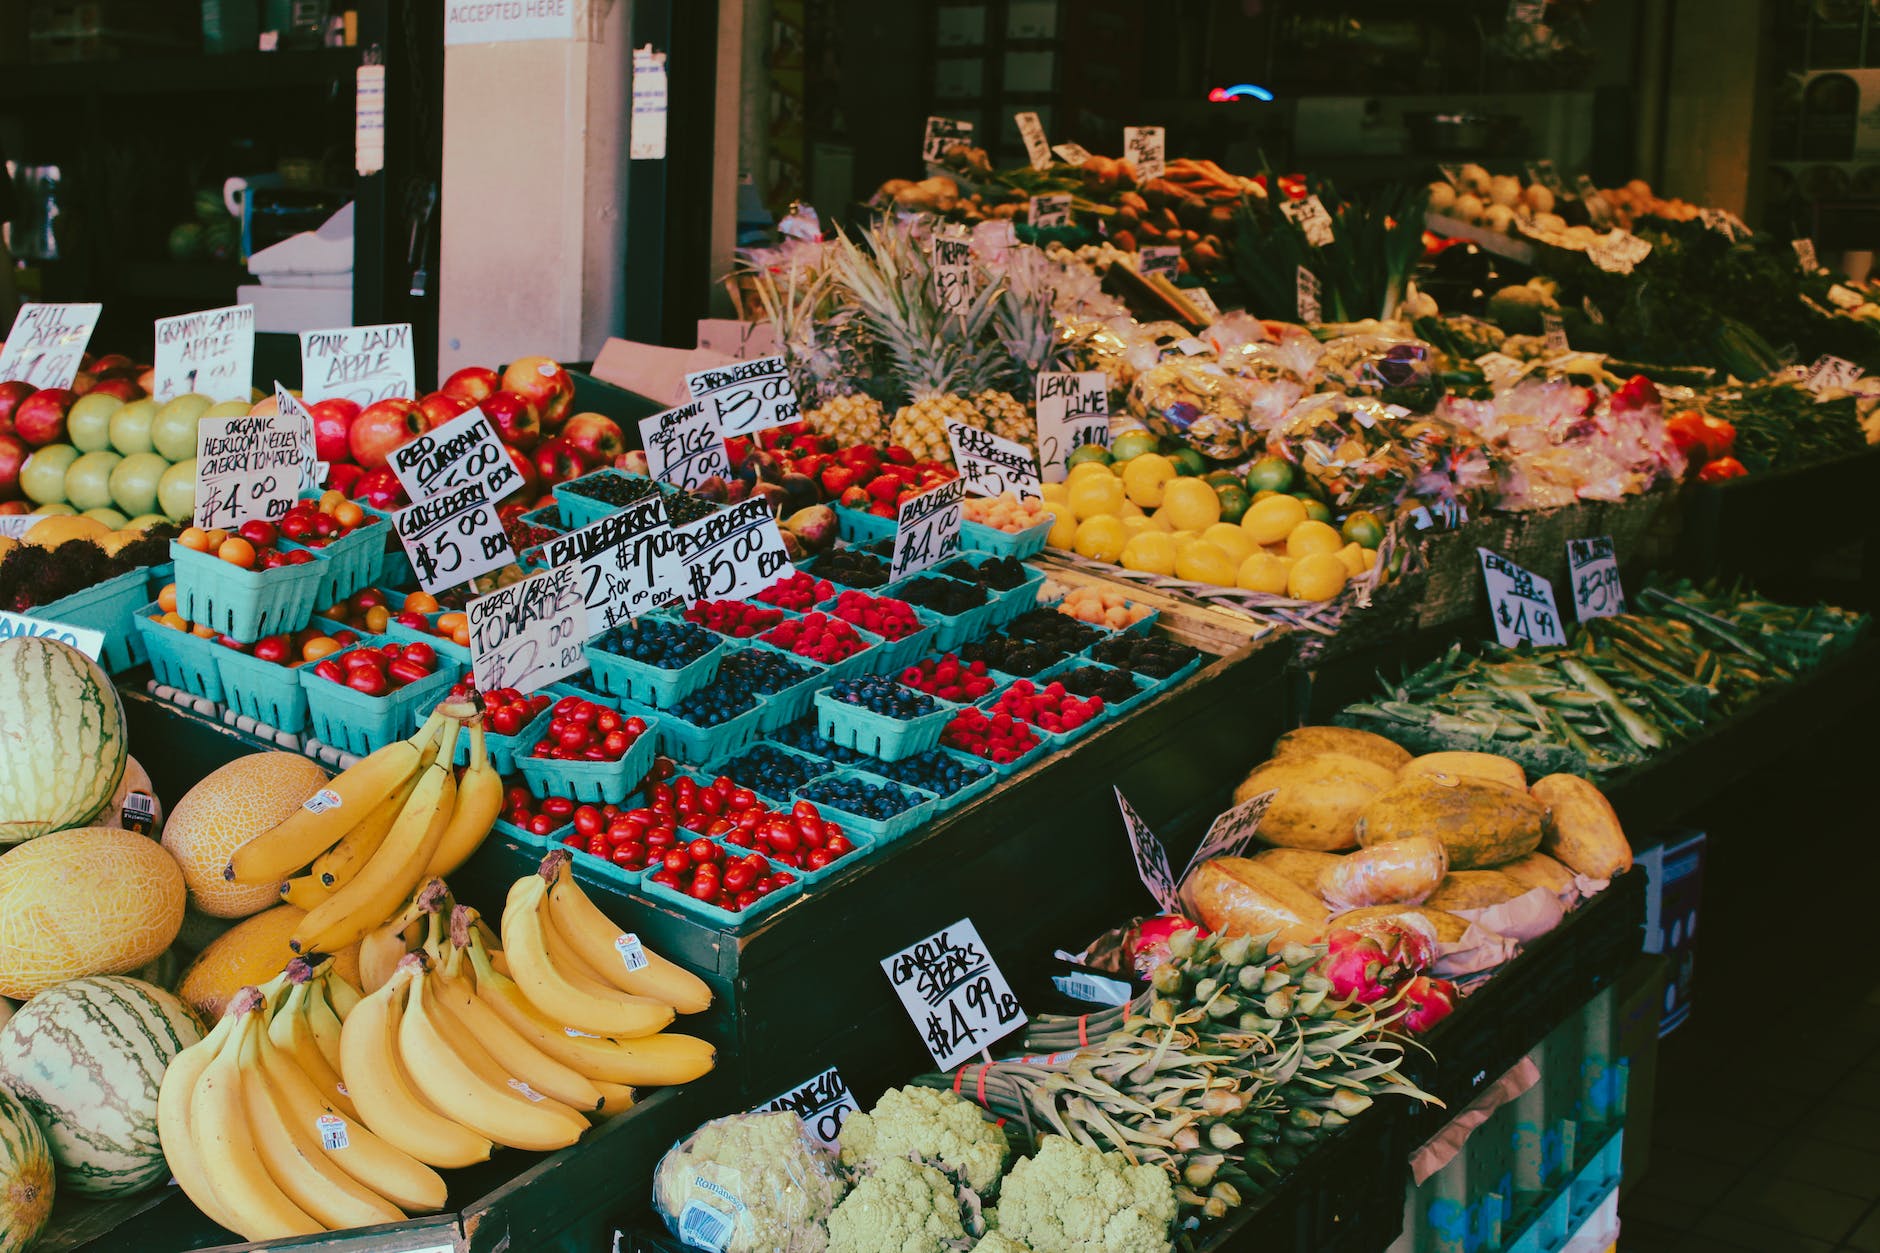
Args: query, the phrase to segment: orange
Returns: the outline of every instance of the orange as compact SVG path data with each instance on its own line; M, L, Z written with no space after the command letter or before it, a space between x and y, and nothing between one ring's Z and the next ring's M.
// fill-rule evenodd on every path
M177 592L175 583L169 583L164 586L159 593L158 602L159 608L167 613L175 612L177 608Z
M421 591L413 591L406 598L402 606L403 610L426 614L437 612L440 608L439 603L434 595Z
M210 552L210 545L208 539L208 533L202 529L194 526L190 526L184 529L177 537L177 542L189 549L200 552Z
M167 627L181 631L189 629L189 624L181 616L173 611L167 611L157 616L157 620Z
M186 624L193 635L200 638L214 638L217 634L213 627L206 624Z
M466 648L470 646L470 634L466 619L451 629L450 636L453 643Z
M225 539L217 548L216 554L220 559L245 569L253 568L256 558L255 549L249 541L237 536Z
M206 551L216 551L230 536L230 532L224 529L210 529L206 533L208 547Z

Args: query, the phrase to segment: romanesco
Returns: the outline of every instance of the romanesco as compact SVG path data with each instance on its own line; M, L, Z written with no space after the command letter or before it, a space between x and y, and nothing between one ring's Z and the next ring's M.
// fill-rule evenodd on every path
M1032 1253L1028 1248L1001 1232L996 1230L988 1232L972 1249L970 1253Z
M795 1113L777 1112L732 1116L707 1123L661 1158L654 1180L654 1203L675 1235L685 1238L689 1222L692 1233L724 1238L723 1253L824 1253L829 1240L823 1223L845 1191L839 1172L825 1153L809 1142Z
M1037 1154L1018 1163L1004 1181L998 1212L998 1231L1040 1253L1171 1253L1169 1229L1177 1214L1177 1204L1170 1175L1154 1165L1132 1165L1120 1154L1106 1153L1062 1137L1046 1136Z
M838 1137L841 1163L853 1172L890 1158L914 1156L951 1172L974 1191L986 1196L997 1189L1009 1149L1004 1134L978 1107L948 1091L912 1086L886 1092L871 1112L851 1114L845 1121Z
M967 1237L960 1215L958 1187L939 1170L906 1158L888 1158L862 1177L828 1219L828 1253L946 1253L963 1246Z

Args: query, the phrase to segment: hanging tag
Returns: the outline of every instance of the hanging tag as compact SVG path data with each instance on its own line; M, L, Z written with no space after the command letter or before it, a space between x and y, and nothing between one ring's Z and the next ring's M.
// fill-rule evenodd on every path
M368 176L382 172L385 162L386 93L386 68L382 63L368 62L357 66L355 73L355 167L357 175Z
M655 51L650 44L635 50L633 55L632 100L629 147L629 160L658 160L667 157L668 80L665 53Z
M1297 316L1302 323L1316 323L1321 320L1322 312L1320 301L1321 286L1318 277L1305 266L1298 266L1296 274L1296 290Z

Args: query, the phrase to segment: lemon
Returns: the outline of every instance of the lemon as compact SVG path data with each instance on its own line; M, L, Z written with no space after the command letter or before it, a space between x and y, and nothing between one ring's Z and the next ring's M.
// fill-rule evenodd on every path
M1288 555L1298 558L1319 554L1335 554L1344 544L1338 532L1325 522L1309 519L1296 525L1286 537L1286 546Z
M1237 566L1255 551L1256 546L1253 540L1241 527L1223 520L1206 528L1202 531L1201 538L1219 547L1231 557Z
M1254 543L1272 544L1284 541L1294 528L1307 520L1304 503L1296 498L1288 495L1273 494L1254 502L1239 523Z
M1368 511L1356 511L1345 517L1341 527L1341 533L1346 540L1354 542L1363 547L1375 548L1381 541L1383 533L1383 526L1377 515Z
M1224 549L1203 539L1197 539L1176 555L1174 570L1177 577L1187 580L1228 587L1235 586L1237 564Z
M1141 533L1145 530L1152 530L1151 519L1146 515L1138 514L1134 515L1126 514L1120 517L1126 536L1131 537Z
M1126 518L1147 516L1144 510L1134 502L1125 497L1123 502L1118 512L1119 517Z
M1349 575L1354 577L1361 574L1369 568L1360 545L1354 542L1346 545L1335 554L1344 563Z
M1171 531L1178 548L1199 540L1199 532L1191 529L1179 529Z
M1288 572L1285 561L1264 552L1255 552L1242 561L1237 572L1236 585L1241 589L1283 596L1287 592Z
M1067 505L1060 505L1054 509L1048 508L1044 511L1052 515L1053 522L1046 539L1047 546L1059 549L1071 549L1077 529L1077 520Z
M1150 529L1165 533L1172 534L1174 529L1167 520L1155 515L1146 515L1140 520L1147 524L1145 529Z
M1175 544L1170 536L1157 530L1136 533L1123 547L1120 562L1127 569L1163 575L1173 573L1176 567Z
M1378 557L1378 551L1374 548L1362 548L1361 550L1365 571L1376 567Z
M1073 550L1081 556L1104 562L1114 562L1121 554L1127 538L1120 519L1113 516L1094 516L1078 522L1073 543Z
M1086 479L1107 479L1116 478L1115 473L1107 464L1087 461L1071 466L1065 480L1067 488Z
M1122 470L1122 480L1129 499L1140 506L1157 507L1163 503L1165 483L1176 477L1176 468L1170 459L1158 453L1145 452L1129 460Z
M1067 499L1067 483L1061 482L1046 482L1041 484L1040 489L1041 498L1048 504L1063 502Z
M1161 512L1177 530L1189 529L1199 531L1220 520L1220 501L1214 489L1204 481L1192 478L1177 478L1164 484Z
M1301 557L1289 572L1287 587L1288 593L1299 600L1324 601L1335 597L1343 588L1349 576L1345 565L1335 552L1313 554Z
M1068 496L1068 504L1080 523L1093 517L1109 515L1113 517L1120 514L1124 501L1124 490L1120 481L1106 473L1103 477L1088 477L1071 484Z

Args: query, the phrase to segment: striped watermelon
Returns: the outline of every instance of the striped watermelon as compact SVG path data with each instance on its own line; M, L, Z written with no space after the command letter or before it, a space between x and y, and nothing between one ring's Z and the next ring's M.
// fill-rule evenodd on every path
M18 1098L37 1120L50 1145L62 1190L93 1196L123 1196L160 1182L168 1175L155 1121L162 1073L178 1052L202 1039L197 1017L171 994L142 981L122 976L97 976L67 981L33 997L0 1032L0 1086Z
M54 1194L54 1169L48 1145L33 1117L19 1101L0 1090L0 1253L17 1253L30 1247L50 1215Z
M124 713L108 676L93 662L71 646L41 637L15 637L0 642L0 843L17 843L45 833L83 824L113 796L124 770L127 749Z

